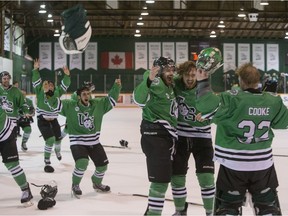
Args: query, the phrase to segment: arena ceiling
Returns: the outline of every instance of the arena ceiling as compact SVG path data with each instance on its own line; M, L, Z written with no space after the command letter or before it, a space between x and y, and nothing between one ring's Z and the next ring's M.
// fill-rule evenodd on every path
M87 12L88 18L92 26L94 36L109 37L113 36L134 37L136 29L140 30L142 37L180 37L203 38L209 38L211 31L215 31L217 38L246 39L283 39L288 29L288 0L270 1L268 6L260 6L260 0L248 1L205 1L183 0L165 1L157 0L152 4L147 4L145 0L131 1L119 1L115 4L115 0L99 1L48 1L16 0L18 1L1 1L0 6L1 14L12 19L14 24L21 26L25 31L25 36L37 38L42 37L53 37L54 31L61 28L61 12L73 6L78 3L82 3ZM136 25L145 7L149 15L142 16L143 26ZM249 13L258 13L258 21L250 21L248 17ZM38 13L41 3L45 3L47 12L46 14ZM53 14L53 22L47 22L47 13ZM246 16L244 18L238 17L241 7ZM225 28L218 27L220 21L224 22ZM5 26L6 30L10 26Z

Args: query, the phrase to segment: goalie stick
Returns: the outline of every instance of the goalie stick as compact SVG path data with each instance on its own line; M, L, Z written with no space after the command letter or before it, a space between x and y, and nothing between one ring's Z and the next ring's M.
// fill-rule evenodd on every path
M118 195L121 196L132 196L139 197L148 198L148 195L140 194L135 193L131 194L124 193L118 192ZM203 206L203 204L192 202L187 201L188 204L198 206ZM167 198L165 198L165 201L173 201L173 199Z

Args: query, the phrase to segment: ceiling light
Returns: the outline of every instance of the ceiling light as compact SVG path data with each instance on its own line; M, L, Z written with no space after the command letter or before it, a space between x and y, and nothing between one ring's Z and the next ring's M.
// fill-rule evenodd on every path
M143 9L146 10L147 10L147 6L143 6Z
M47 18L48 16L48 18L52 18L52 14L48 14Z
M47 12L45 9L41 9L40 8L39 13L43 14Z
M147 5L148 4L152 4L156 2L153 0L146 0Z
M141 37L141 34L134 34L135 37Z
M143 12L142 11L141 16L146 16L150 14L147 12Z
M216 38L217 36L216 37L216 32L215 31L211 31L210 36L210 38Z
M56 28L55 33L59 33L59 30L57 29Z
M139 26L143 26L145 24L142 22L137 22L138 27Z
M136 29L135 32L136 33L140 33L140 30Z
M269 2L265 0L261 0L260 5L265 6L269 5Z
M144 18L140 17L139 16L138 20L142 20Z
M42 9L45 9L46 7L46 5L44 3L40 5L41 10Z
M51 19L47 19L47 22L53 22L55 20Z
M218 25L218 28L225 28L224 21L221 20Z

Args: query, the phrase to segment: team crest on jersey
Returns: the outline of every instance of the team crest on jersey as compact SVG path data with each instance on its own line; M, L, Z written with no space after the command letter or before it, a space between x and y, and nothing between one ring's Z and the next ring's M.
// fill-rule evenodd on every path
M78 119L79 125L88 129L91 131L92 130L95 128L94 125L94 116L89 116L89 113L85 112L86 113L78 113Z
M80 110L78 106L76 106L75 109L76 113L77 112Z
M0 102L2 109L6 111L8 113L12 113L13 111L13 103L9 101L8 101L6 96L2 96L1 98L0 96Z
M186 120L196 121L195 120L196 112L196 108L194 107L189 107L185 102L185 98L180 96L177 97L178 102L178 106L179 112L184 118Z
M237 89L233 89L228 92L232 95L237 95L239 91Z
M160 79L158 78L156 78L152 81L153 85L159 85L160 81Z

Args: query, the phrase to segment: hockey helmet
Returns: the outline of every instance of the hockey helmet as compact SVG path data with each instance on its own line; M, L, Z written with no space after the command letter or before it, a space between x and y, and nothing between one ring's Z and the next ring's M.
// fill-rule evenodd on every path
M61 49L67 54L76 54L81 53L87 48L90 38L91 38L92 30L89 20L87 20L86 16L86 12L82 5L78 3L78 5L68 9L61 13L61 15L64 21L64 26L62 26L62 32L60 38L59 36L59 41Z
M262 87L262 91L276 93L277 91L278 86L278 82L279 81L275 80L269 79L271 80L267 80L264 84L263 89Z
M84 86L89 88L91 92L95 90L95 86L92 82L88 81L84 81L82 86L84 87Z
M198 57L198 59L196 63L196 67L199 69L201 69L208 73L210 75L214 73L218 68L222 66L222 56L221 52L218 48L212 47L208 47L210 48L206 48L201 51Z
M172 67L175 71L176 66L175 68L175 62L170 58L162 57L162 56L154 60L153 64L154 68L155 66L159 66L160 68L159 73L158 71L158 75L159 77L162 73L164 68L167 67Z

